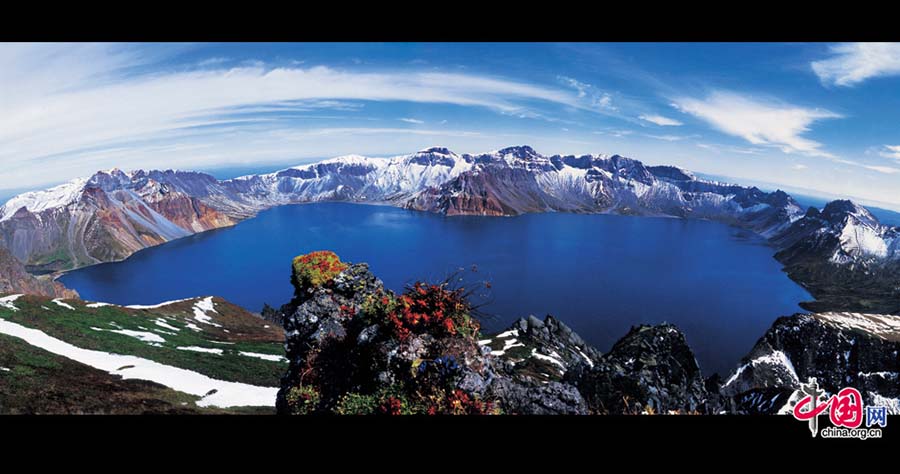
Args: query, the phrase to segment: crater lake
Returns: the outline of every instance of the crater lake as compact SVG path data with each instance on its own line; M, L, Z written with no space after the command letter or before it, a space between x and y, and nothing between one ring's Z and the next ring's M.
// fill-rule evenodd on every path
M87 300L123 304L149 304L196 296L217 295L257 313L265 303L277 307L291 300L290 270L292 257L315 250L333 250L346 262L366 262L388 288L398 291L417 280L438 282L450 276L475 291L473 297L483 313L484 332L500 331L522 316L553 314L604 353L635 324L669 322L682 328L705 374L730 372L777 317L803 311L797 304L812 297L786 276L763 239L746 231L710 221L664 218L552 213L505 217L444 216L382 206L339 203L319 203L273 208L230 228L206 232L138 252L125 261L92 266L67 273L59 279Z

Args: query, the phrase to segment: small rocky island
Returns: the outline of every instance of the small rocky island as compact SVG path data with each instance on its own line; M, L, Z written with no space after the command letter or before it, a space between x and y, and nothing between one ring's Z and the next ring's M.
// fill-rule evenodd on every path
M413 284L399 295L387 289L365 264L347 264L332 252L320 251L297 257L293 263L294 299L279 309L267 311L267 317L284 322L289 369L278 392L277 409L282 414L766 414L783 413L791 407L793 392L809 377L818 377L823 388L832 393L849 384L859 388L868 403L886 404L891 412L898 413L900 358L900 317L849 313L799 314L778 319L727 380L715 375L705 379L681 330L670 324L635 326L604 355L589 345L562 322L549 315L543 320L530 316L519 320L507 330L491 336L483 335L465 291L449 282Z

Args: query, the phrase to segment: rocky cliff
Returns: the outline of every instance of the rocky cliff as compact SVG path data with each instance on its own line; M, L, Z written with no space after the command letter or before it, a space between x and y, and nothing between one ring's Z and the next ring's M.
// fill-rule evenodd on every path
M740 365L721 386L721 393L731 400L729 410L740 413L783 413L790 409L794 391L813 376L828 394L833 394L845 387L855 387L862 393L866 404L887 406L892 414L900 414L900 316L852 313L813 313L779 318L742 361Z
M461 287L454 289L446 282L435 285L416 283L399 295L387 290L364 264L345 264L331 252L317 252L295 259L293 282L296 290L294 300L271 313L284 321L289 370L282 380L277 407L281 414L335 413L340 414L755 414L788 413L797 399L798 385L813 376L831 394L849 385L863 392L866 404L887 405L892 413L900 413L900 316L848 313L815 313L779 318L725 381L715 374L704 381L698 364L680 329L669 324L635 326L603 355L562 322L548 315L544 321L529 315L498 334L484 336Z
M591 347L563 323L549 316L542 321L532 317L518 321L508 330L491 337L484 337L461 288L451 288L447 282L435 285L417 283L398 295L386 289L365 264L345 265L331 252L319 252L298 258L294 267L295 298L281 309L287 336L286 348L290 366L278 395L278 411L285 414L331 413L348 414L468 414L709 413L708 395L696 361L679 330L669 325L636 327L605 356Z
M45 296L53 298L77 298L78 294L59 283L48 279L35 277L27 272L22 264L4 248L0 246L0 294L29 294Z

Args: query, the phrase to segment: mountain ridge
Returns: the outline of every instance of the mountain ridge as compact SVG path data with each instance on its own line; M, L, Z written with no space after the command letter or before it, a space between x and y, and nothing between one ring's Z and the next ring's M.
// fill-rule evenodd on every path
M15 196L0 207L0 242L33 271L65 270L106 261L121 260L139 249L207 230L232 225L265 209L284 204L326 201L374 202L449 215L509 215L546 211L666 215L717 219L732 222L761 209L747 211L740 199L728 201L727 194L744 193L743 199L757 199L765 194L758 190L696 179L690 172L674 167L645 167L641 162L617 155L543 156L527 145L477 155L457 154L444 147L431 147L416 153L389 158L370 158L352 154L265 174L251 175L220 181L205 173L168 170L135 171L107 170L48 189ZM773 231L759 219L753 224L749 215L747 225L762 233ZM790 220L802 214L800 207L787 202L786 215Z
M348 155L267 173L222 180L201 172L167 170L135 171L107 170L47 190L15 196L0 208L0 242L33 273L63 271L103 262L121 260L142 249L207 230L230 226L274 206L331 201L381 204L447 215L511 216L534 212L597 213L708 219L743 228L769 239L789 275L812 291L818 300L820 294L839 294L840 281L833 281L832 274L846 274L841 280L868 280L868 271L882 272L873 290L875 304L860 304L858 308L839 307L815 308L891 312L900 311L891 301L898 291L893 283L900 275L900 229L880 224L866 209L849 201L833 201L821 210L804 210L789 194L702 179L687 170L668 165L647 166L637 160L617 155L542 155L526 144L480 154L458 154L445 147L430 147L413 154L382 158Z

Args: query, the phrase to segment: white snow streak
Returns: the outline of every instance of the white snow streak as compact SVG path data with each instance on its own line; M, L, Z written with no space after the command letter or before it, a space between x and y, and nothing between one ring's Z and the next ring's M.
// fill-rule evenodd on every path
M189 394L204 397L196 404L200 406L232 407L241 406L274 406L278 387L263 387L240 383L217 380L192 371L162 364L134 356L122 355L83 349L47 335L43 332L0 319L0 333L20 338L32 345L56 354L127 379L139 379L152 381ZM121 371L117 370L125 366L134 366ZM217 391L207 396L213 390Z
M54 299L51 301L57 305L70 310L75 310L75 308L59 299Z
M251 352L240 351L239 354L244 356L257 358L270 361L279 362L285 362L288 360L284 357L279 355L264 354Z

